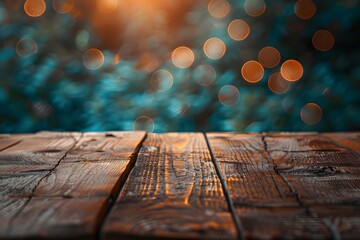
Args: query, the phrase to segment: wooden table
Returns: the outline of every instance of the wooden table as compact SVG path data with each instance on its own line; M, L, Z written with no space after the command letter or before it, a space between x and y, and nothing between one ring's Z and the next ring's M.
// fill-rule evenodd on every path
M130 239L159 238L222 239L262 239L277 238L360 239L360 133L245 133L182 133L148 134L144 132L64 133L41 132L36 134L0 135L0 239L46 238L83 239Z

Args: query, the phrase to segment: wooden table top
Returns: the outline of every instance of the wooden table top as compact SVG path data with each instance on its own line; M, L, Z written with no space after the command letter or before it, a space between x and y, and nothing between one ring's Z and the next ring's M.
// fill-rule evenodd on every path
M187 133L148 134L141 132L74 133L40 132L35 134L0 134L0 239L44 238L49 239L125 239L165 238L190 239L262 239L277 238L360 239L360 132L340 133Z

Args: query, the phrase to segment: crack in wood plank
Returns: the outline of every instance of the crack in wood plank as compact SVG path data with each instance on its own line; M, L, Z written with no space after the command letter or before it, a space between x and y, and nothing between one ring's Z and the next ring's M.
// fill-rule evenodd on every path
M235 224L237 228L238 235L238 239L241 240L245 239L244 233L244 229L239 218L238 217L235 210L234 205L229 192L226 182L221 173L220 167L219 166L217 162L210 144L207 136L206 133L203 133L205 139L211 156L212 161L214 165L217 175L220 180L223 190L230 211Z
M279 175L283 180L289 188L290 190L294 195L300 207L304 209L307 215L311 217L319 217L315 213L311 211L309 207L308 207L302 202L300 194L296 192L292 185L291 184L286 178L279 170L276 163L275 162L272 158L270 153L266 139L266 133L262 133L261 139L264 145L264 148L267 155L268 159L271 159L275 173ZM321 218L321 219L327 228L328 228L332 235L332 238L336 240L340 240L341 239L340 234L335 225L333 225L329 219L325 218ZM297 151L293 151L291 152L295 152Z
M81 139L83 135L83 133L81 133L80 137L77 139L73 136L70 137L73 138L74 142L73 144L64 154L50 170L47 171L49 171L45 176L41 177L32 190L31 194L19 210L13 215L9 221L9 224L7 229L6 232L9 235L13 228L13 223L14 223L16 219L20 214L26 207L34 196L36 189L39 185L42 180L50 176L53 171L58 167L60 163L67 155L77 144Z
M135 165L139 152L142 147L142 146L148 135L146 133L143 138L136 147L130 157L130 164L128 164L127 168L128 169L124 171L124 175L122 175L124 179L122 181L121 176L120 176L117 183L114 185L116 185L113 193L112 195L111 193L107 200L109 201L109 205L108 205L107 209L105 209L103 216L100 216L99 223L95 235L96 239L101 239L101 232L106 220L118 197L123 187L129 176ZM109 137L108 133L106 136Z

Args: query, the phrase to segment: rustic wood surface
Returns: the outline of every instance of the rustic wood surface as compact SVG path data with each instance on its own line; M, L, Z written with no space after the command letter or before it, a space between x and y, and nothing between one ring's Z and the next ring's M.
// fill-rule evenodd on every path
M189 239L360 239L360 132L340 133L321 133L311 132L293 133L182 133L148 134L140 132L74 133L60 132L42 132L34 134L0 134L0 239L156 239L160 238Z

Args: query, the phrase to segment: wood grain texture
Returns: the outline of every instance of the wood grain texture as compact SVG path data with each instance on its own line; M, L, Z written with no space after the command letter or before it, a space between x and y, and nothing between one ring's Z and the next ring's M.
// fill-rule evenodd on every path
M290 147L283 142L289 138L280 136L275 139L271 136L269 141L283 143L281 146L268 145L268 150L277 167L279 173L283 175L289 183L300 196L301 200L304 204L360 204L360 153L350 150L339 145L323 136L319 134L317 144L307 146L308 151L301 151L305 148L299 144L295 144ZM308 136L304 136L302 142L310 142ZM300 141L296 136L295 139L290 141ZM264 139L268 143L268 136ZM310 137L315 139L315 136Z
M99 227L105 214L108 210L110 201L115 198L117 192L125 180L130 171L135 152L145 136L145 132L86 133L79 139L69 137L69 133L58 133L42 132L34 135L34 145L32 150L29 142L23 142L7 150L4 162L9 166L8 155L16 156L18 165L33 164L27 169L23 167L12 168L13 172L17 169L18 173L12 173L11 176L25 174L24 181L30 182L27 189L20 189L17 194L6 194L11 199L28 197L16 215L10 217L10 225L2 232L2 236L12 238L52 238L95 239ZM33 158L26 156L32 152L42 152L41 157ZM69 138L75 139L70 146ZM38 146L41 140L46 141ZM14 178L7 182L15 182ZM44 146L39 150L39 146ZM61 158L59 154L64 154ZM10 202L14 207L14 202Z
M213 154L221 169L221 174L226 181L228 189L234 205L237 217L239 218L243 228L245 237L249 239L294 238L329 238L333 235L321 218L317 218L309 214L301 205L291 187L278 172L277 164L271 158L267 149L267 145L262 134L220 133L208 133L207 135ZM278 144L281 143L291 147L295 144L307 149L306 142L300 143L295 140L290 141L291 145L286 141L280 141L274 139L270 144L275 148L279 148ZM271 134L274 138L278 134ZM293 136L287 134L288 139Z
M114 239L130 237L136 237L140 239L149 238L177 238L212 239L231 239L236 238L236 229L227 205L219 178L217 176L203 135L198 133L169 133L167 134L149 134L140 151L135 165L115 205L105 223L102 233L104 239Z
M54 137L55 134L48 137L41 134L26 136L22 138L20 142L5 149L0 152L0 207L1 211L0 232L0 237L9 236L9 232L12 227L12 223L17 216L27 204L32 196L33 192L40 180L44 178L56 165L61 158L65 156L66 152L76 143L76 138L80 135L74 134L67 134L67 137Z
M285 182L275 173L273 163L267 158L261 134L220 133L206 133L215 158L221 169L221 173L226 182L235 206L258 206L262 207L269 206L297 206L298 204L294 196Z
M267 150L277 167L278 172L298 196L298 200L310 216L318 217L328 228L331 232L331 236L335 238L352 238L358 234L358 221L360 216L358 211L351 215L341 215L338 207L358 209L360 204L360 154L347 146L339 143L324 135L302 136L285 136L281 135L275 136L265 136L264 142L279 143L278 145L271 144L267 144ZM294 143L289 146L289 142Z
M326 133L322 134L322 135L331 139L338 143L338 144L351 149L352 150L357 152L360 153L360 133L352 132L350 133Z

